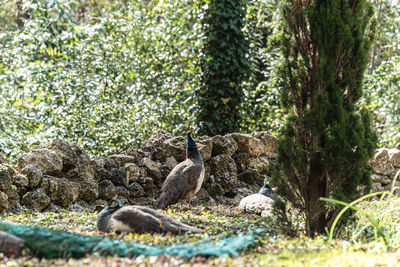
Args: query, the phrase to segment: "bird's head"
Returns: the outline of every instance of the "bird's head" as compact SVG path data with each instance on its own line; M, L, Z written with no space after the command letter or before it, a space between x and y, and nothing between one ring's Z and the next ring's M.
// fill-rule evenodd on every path
M98 230L105 232L109 232L110 231L109 226L109 221L111 217L112 214L124 206L120 205L122 204L117 204L113 206L108 206L101 210L102 211L98 214L97 221L97 226Z
M197 148L195 141L192 139L191 135L191 133L189 130L187 133L187 147L190 148L194 148L198 149Z

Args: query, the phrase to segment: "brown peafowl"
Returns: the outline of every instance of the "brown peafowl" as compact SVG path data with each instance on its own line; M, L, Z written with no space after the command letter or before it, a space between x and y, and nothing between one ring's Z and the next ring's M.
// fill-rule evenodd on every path
M122 232L144 233L148 232L153 233L163 233L182 234L186 232L200 233L202 230L189 226L178 221L169 216L150 208L136 205L132 206L123 206L119 204L114 207L105 207L99 214L97 220L97 227L100 231L107 232L115 231Z
M190 132L188 132L187 137L186 160L177 165L170 173L163 184L160 195L156 202L156 208L163 209L170 205L171 205L183 200L189 200L194 197L201 187L203 182L205 172L204 163L196 144L192 138Z

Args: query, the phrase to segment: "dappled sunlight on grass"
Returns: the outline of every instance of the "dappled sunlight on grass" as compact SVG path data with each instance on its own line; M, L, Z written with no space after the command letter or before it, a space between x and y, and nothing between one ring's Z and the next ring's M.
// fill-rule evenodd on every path
M82 259L58 259L48 260L27 256L17 259L7 259L10 264L16 266L22 265L55 266L107 266L111 265L120 266L158 266L163 265L168 266L189 264L193 266L199 265L214 266L394 266L400 259L400 251L394 247L391 252L387 252L384 242L365 239L353 243L351 239L335 239L329 243L327 236L318 236L314 238L305 237L301 230L295 237L286 236L276 221L249 214L242 214L235 208L223 206L209 207L200 206L191 208L175 206L163 212L187 224L207 230L203 233L199 234L188 233L184 235L154 234L111 233L107 234L97 231L96 226L97 212L75 212L63 210L57 213L53 212L34 212L24 209L16 214L3 214L2 221L33 225L88 235L100 235L115 239L144 244L158 244L167 245L175 243L195 242L207 237L220 238L234 235L239 232L245 232L251 228L263 228L267 230L261 237L261 241L256 246L240 252L239 257L230 258L196 257L188 259L174 256L140 257L133 259L127 259L115 257L99 257L95 255L89 255ZM379 201L362 202L358 207L373 214L382 213L389 208L399 204L399 198L388 198L387 200ZM400 221L395 212L393 218L389 218L384 222L388 224ZM351 224L346 228L347 232L355 225ZM361 217L359 223L367 223Z

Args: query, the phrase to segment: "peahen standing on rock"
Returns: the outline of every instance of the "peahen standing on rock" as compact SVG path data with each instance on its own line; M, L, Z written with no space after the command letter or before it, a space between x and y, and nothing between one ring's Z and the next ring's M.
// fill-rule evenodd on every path
M99 214L97 220L97 227L100 231L107 232L115 231L122 232L144 233L148 232L153 233L163 233L182 234L186 232L200 233L202 230L189 226L176 220L169 216L150 208L136 205L132 206L123 206L119 204L114 207L105 207Z
M183 200L189 200L194 197L201 187L203 182L205 172L204 163L196 144L192 138L190 132L188 132L187 137L186 160L177 165L170 173L164 182L161 189L161 193L155 204L156 208L163 209L170 205L171 205Z

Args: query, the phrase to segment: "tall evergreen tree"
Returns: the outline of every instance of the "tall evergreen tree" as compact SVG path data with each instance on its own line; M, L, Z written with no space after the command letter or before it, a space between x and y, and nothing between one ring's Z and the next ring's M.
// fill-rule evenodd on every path
M246 0L210 0L204 17L205 43L203 51L202 68L203 73L202 80L202 84L199 88L196 93L199 105L197 115L197 120L199 125L200 133L210 135L223 134L239 130L240 122L239 107L243 97L243 91L241 87L249 72L249 64L246 56L248 49L248 43L242 30L246 13Z
M339 209L320 202L320 197L331 197L347 201L352 201L371 186L370 169L367 164L369 158L373 155L377 139L371 128L369 115L356 105L362 94L363 75L368 61L368 55L374 35L373 8L367 0L285 0L282 8L283 20L281 31L275 39L280 46L283 57L279 72L281 80L281 102L290 112L285 125L282 129L278 147L278 158L272 181L278 188L279 193L304 213L306 220L306 231L309 236L323 232L325 227L331 224Z

